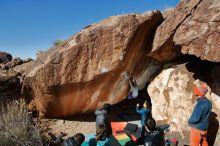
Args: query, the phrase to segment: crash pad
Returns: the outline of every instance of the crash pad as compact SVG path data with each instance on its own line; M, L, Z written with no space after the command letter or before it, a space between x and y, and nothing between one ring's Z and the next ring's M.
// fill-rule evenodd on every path
M116 131L120 131L124 130L124 129L127 124L127 122L111 122L111 125L113 133L116 133Z
M124 130L125 126L126 128L127 122L111 122L112 130L113 130L113 134L118 133L126 133ZM141 131L139 127L137 131L133 133L129 133L129 137L130 136L132 140L136 142L137 140L140 136Z
M117 134L116 133L114 134L113 135L117 141L118 141L121 146L137 146L132 140L126 133L123 133Z

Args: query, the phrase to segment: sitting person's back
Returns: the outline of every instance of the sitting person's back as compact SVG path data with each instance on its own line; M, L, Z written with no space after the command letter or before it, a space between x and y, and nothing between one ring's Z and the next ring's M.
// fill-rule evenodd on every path
M104 125L100 125L96 132L96 138L93 138L89 140L89 146L110 146L110 135L107 134L107 127Z
M95 111L96 119L96 132L100 127L100 125L102 125L106 127L107 128L106 135L108 136L112 135L112 129L110 121L109 114L111 111L111 105L109 104L104 104L101 110L97 110Z
M97 141L97 140L93 138L93 140L92 138L89 142L89 146L110 146L110 138L103 138Z
M146 136L144 141L145 145L146 146L163 146L164 142L164 136L161 129L157 128L159 129L157 129L153 131L148 132Z
M164 133L162 129L158 128L156 128L156 123L154 119L152 118L148 119L145 123L145 127L147 132L147 136L146 134L144 141L144 146L163 146L164 144Z

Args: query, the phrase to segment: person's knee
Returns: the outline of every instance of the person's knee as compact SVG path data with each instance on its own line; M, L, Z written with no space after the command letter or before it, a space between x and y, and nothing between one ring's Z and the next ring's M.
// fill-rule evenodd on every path
M208 146L207 138L205 137L204 137L202 142L202 146Z
M190 146L199 146L199 145L201 141L201 140L200 136L198 136L194 135L196 136L191 136L190 139L190 144L191 142Z

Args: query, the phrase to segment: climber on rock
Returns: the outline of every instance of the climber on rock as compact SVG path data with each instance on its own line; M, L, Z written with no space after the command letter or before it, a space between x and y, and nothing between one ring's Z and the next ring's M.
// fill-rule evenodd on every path
M208 88L205 86L199 86L194 88L194 91L197 97L198 97L197 102L195 106L191 116L188 121L188 123L191 127L190 136L190 146L208 146L207 139L207 133L209 122L209 117L211 112L212 106L212 104L205 96L208 91Z
M106 126L107 130L107 134L108 136L112 135L112 129L109 117L109 113L111 112L111 105L107 103L105 104L104 104L102 108L99 110L99 109L95 111L96 119L96 132L99 130L100 126L101 125Z
M138 95L138 88L135 78L133 78L135 77L131 78L128 80L130 88L128 94L127 93L126 98L120 105L121 107L125 109L129 109L134 108L136 102L134 101L137 99Z
M138 103L136 107L136 112L141 115L141 126L142 124L141 133L141 139L144 140L144 137L146 132L145 127L145 123L148 119L150 115L151 111L151 109L150 109L148 104L146 100L143 105L143 108L140 108L140 106Z
M132 81L130 78L129 80L130 90L128 94L127 99L133 99L138 97L138 87L135 79L133 76Z

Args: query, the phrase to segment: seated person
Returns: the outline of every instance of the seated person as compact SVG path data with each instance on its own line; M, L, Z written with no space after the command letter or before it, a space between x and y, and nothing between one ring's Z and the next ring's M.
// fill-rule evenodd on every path
M164 133L162 129L158 128L156 128L156 123L154 119L153 118L149 118L145 123L145 128L147 132L147 133L144 140L144 146L164 146Z
M63 142L62 145L63 146L81 146L81 145L84 141L85 140L85 136L83 134L79 133L76 134L72 137L70 137Z
M111 111L111 105L107 103L105 103L101 109L97 109L95 112L96 118L96 132L100 127L100 125L105 126L107 129L107 133L108 135L112 135L112 129L109 115Z
M68 138L68 139L65 140L61 137L64 137L66 134L62 132L57 136L56 136L51 133L47 134L51 137L50 144L50 146L81 146L81 145L84 141L85 140L85 136L83 134L79 133L78 133L73 136Z
M89 146L110 146L110 136L107 131L107 127L103 125L100 125L96 132L96 138L93 138L89 140Z

